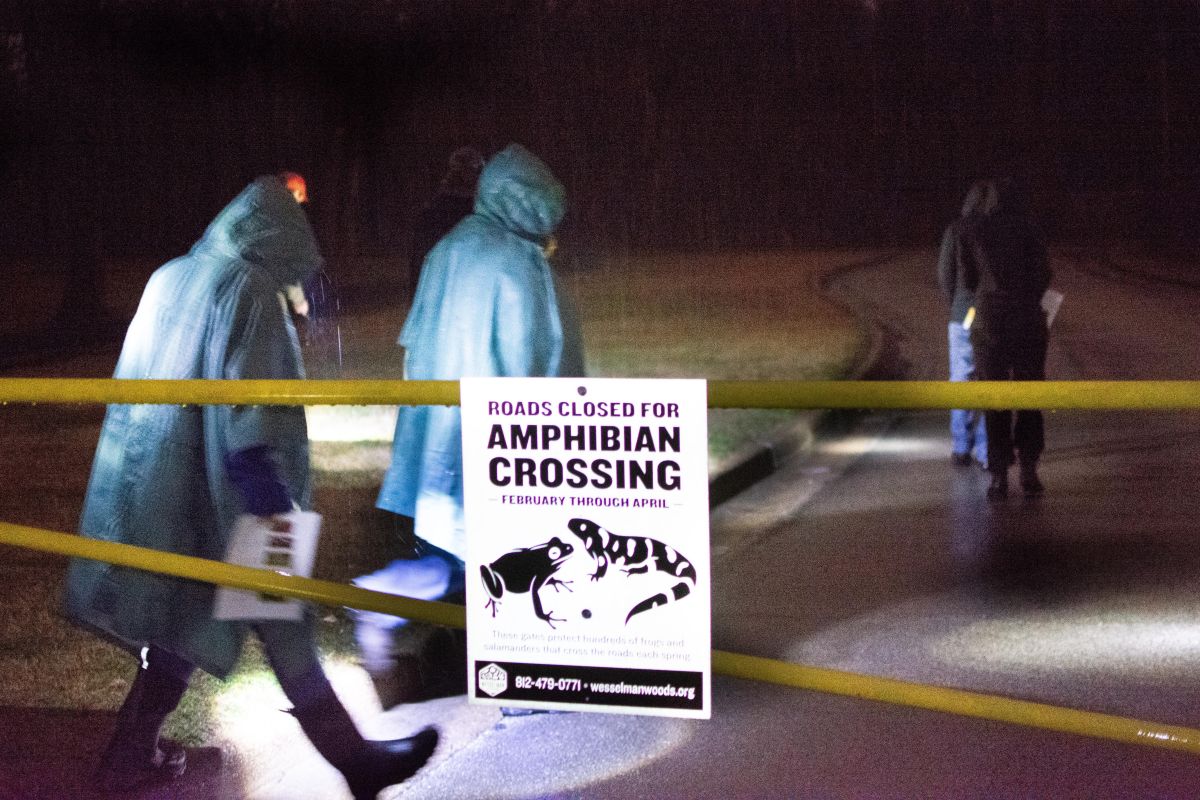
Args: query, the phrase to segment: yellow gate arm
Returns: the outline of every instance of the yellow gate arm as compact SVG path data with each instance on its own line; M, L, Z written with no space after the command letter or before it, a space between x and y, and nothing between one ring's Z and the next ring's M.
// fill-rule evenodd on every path
M708 382L708 405L714 408L839 409L1008 409L1037 408L1047 410L1200 410L1200 381L1032 381L1028 382L862 381L749 381L713 380ZM460 401L458 381L344 380L198 380L54 379L0 378L0 402L29 403L112 403L288 405L457 405Z
M248 567L69 534L0 522L0 543L73 557L85 558L199 581L299 599L334 607L343 606L367 610L459 628L465 628L465 609L460 605L416 599L372 591L337 582L301 577L271 570Z
M957 382L935 381L712 381L708 383L709 405L718 408L841 409L949 409L958 408L988 410L1021 409L1070 410L1175 410L1200 409L1200 381L975 381Z
M712 669L719 674L799 688L1087 736L1200 754L1200 730L1168 725L966 691L943 688L714 650L712 654ZM330 606L346 606L459 628L465 627L465 608L457 605L419 600L371 591L339 583L287 575L273 571L240 566L0 522L0 543L70 556L93 559L206 582L305 600Z
M814 691L1009 723L1073 734L1182 751L1200 755L1200 730L962 690L958 690L720 651L713 651L712 671L731 676L780 684Z

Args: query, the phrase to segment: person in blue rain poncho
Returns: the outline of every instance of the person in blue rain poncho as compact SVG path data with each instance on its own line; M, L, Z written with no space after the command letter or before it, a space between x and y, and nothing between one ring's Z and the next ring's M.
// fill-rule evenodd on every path
M430 728L408 739L373 743L362 738L328 682L314 645L312 614L300 622L237 622L212 619L214 587L209 584L76 558L69 568L65 605L70 618L141 656L141 663L95 777L103 790L129 790L179 777L186 763L184 750L158 734L164 720L180 702L195 666L221 678L230 673L249 629L257 634L302 728L319 752L345 775L355 798L374 798L381 788L404 780L423 765L437 744L437 732ZM278 406L111 405L101 431L80 524L84 536L217 560L223 559L233 523L242 512L267 517L310 504L308 445L303 408ZM121 351L114 377L142 379L298 379L304 376L296 333L284 300L285 287L299 283L319 268L322 260L303 210L277 176L257 178L220 213L188 254L159 268L149 279Z
M565 210L565 190L546 165L523 146L512 144L489 160L480 174L473 211L436 244L425 260L413 304L397 342L405 349L405 377L414 380L455 380L465 377L567 377L584 375L582 344L577 320L551 269L546 255ZM416 558L399 560L354 582L361 587L425 599L455 599L461 596L466 545L464 528L460 409L456 407L422 406L399 409L391 458L376 504L392 514L415 518ZM377 614L359 614L357 632L365 664L378 682L397 666L390 633L404 621ZM422 663L421 672L463 668L453 647L443 664ZM385 706L402 699L380 693ZM436 682L440 676L425 674L419 680Z

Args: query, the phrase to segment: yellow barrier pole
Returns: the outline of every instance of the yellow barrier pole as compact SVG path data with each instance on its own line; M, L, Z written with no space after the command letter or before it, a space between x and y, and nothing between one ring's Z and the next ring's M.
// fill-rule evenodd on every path
M860 409L995 408L1183 410L1200 408L1200 381L941 382L779 381L713 381L709 383L709 406L721 408L849 408ZM1200 753L1200 731L1191 729L980 694L714 651L713 668L718 673L807 689L1126 742ZM453 405L459 402L457 381L149 381L68 379L0 379L0 402L262 404L356 404ZM387 595L337 583L304 578L8 524L0 523L0 542L72 556L97 559L163 573L316 602L362 608L455 627L466 625L463 607Z
M714 650L712 654L713 671L728 676L773 683L804 689L1038 728L1138 745L1145 745L1200 754L1200 730L1013 699L999 696L913 683Z
M1036 381L1032 382L856 381L748 381L714 380L708 382L708 404L712 408L841 409L1002 409L1035 408L1048 410L1200 410L1200 381ZM0 378L0 402L298 405L456 405L460 401L458 381L316 380L257 380L233 381L180 380L57 379Z
M1185 728L989 695L783 662L769 659L715 650L711 653L713 670L719 674L804 689L1099 738L1200 754L1200 730ZM251 568L0 522L0 543L69 556L107 561L116 564L329 605L365 609L458 628L465 627L465 608L456 605L418 600L366 590L334 582L285 575L267 570Z
M246 405L457 405L459 401L459 381L341 380L206 380L50 379L0 378L0 402L51 403Z
M290 575L269 570L247 567L124 544L0 522L0 543L68 556L91 559L201 581L303 600L330 606L345 606L458 628L465 628L465 609L460 605L421 600L372 591L340 583Z
M712 381L708 385L709 406L717 408L872 409L942 409L963 408L987 410L1034 408L1046 410L1177 410L1200 409L1200 381L971 381L965 382L915 381Z

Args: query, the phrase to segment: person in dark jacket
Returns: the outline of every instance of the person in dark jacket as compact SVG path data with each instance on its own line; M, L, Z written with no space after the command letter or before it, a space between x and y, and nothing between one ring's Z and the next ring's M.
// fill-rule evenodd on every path
M961 275L968 290L974 292L976 315L971 330L978 376L984 380L1044 380L1048 336L1047 319L1040 304L1052 278L1046 248L1026 210L1022 193L1013 179L996 181L994 195L985 201L980 214L968 223L959 250ZM988 445L988 468L992 477L987 493L990 500L1004 499L1008 492L1008 471L1016 456L1020 468L1020 484L1026 496L1037 496L1044 490L1036 469L1045 444L1043 414L1036 409L1022 409L1015 412L1010 410L988 411L985 416Z
M979 180L971 186L963 202L960 217L949 224L943 233L937 268L939 285L950 302L950 317L948 325L949 379L954 382L971 380L976 377L974 353L970 338L970 327L973 323L975 301L973 293L968 290L960 273L960 261L957 257L960 241L968 225L985 202L995 202L989 199L995 190L991 180ZM987 437L983 414L976 410L953 409L950 413L950 425L953 464L969 466L973 460L987 469Z
M158 736L162 725L181 700L196 666L220 678L232 670L249 630L257 636L305 734L321 754L344 775L356 800L374 799L379 790L407 779L429 759L439 739L433 728L394 742L364 740L328 681L315 648L312 612L299 621L236 621L213 618L215 587L208 583L76 558L69 567L65 603L70 618L140 657L138 668L95 780L104 791L129 791L179 777L187 764L183 748ZM113 405L109 406L100 434L80 524L82 536L222 561L236 520L243 512L267 518L309 505L310 481L305 413L301 407L249 405ZM322 264L315 240L300 205L277 176L264 176L251 183L217 216L191 251L159 268L149 279L124 343L113 377L141 379L298 379L304 376L296 332L285 300L285 289L308 278Z
M415 292L424 260L433 246L459 222L473 210L477 182L485 161L483 156L475 147L465 146L457 149L450 156L446 172L442 178L436 194L422 210L414 225L410 247L409 274L409 290Z

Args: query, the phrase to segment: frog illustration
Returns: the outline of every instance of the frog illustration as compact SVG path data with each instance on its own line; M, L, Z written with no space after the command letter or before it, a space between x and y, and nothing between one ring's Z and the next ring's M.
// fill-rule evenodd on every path
M665 604L680 600L689 594L697 579L695 568L688 559L665 543L649 537L620 535L607 530L590 519L576 518L568 521L568 528L582 540L585 550L595 561L596 568L590 577L596 582L607 574L610 563L627 575L655 573L667 575L681 579L668 590L654 594L633 606L626 617L626 624L636 615Z
M522 548L508 552L489 564L480 567L482 581L489 595L486 607L490 608L494 617L505 592L518 593L530 592L535 614L554 628L554 622L562 620L545 611L541 602L539 592L546 585L553 585L557 591L559 586L569 589L569 581L563 581L553 576L573 551L573 546L555 537L548 542L529 548Z

